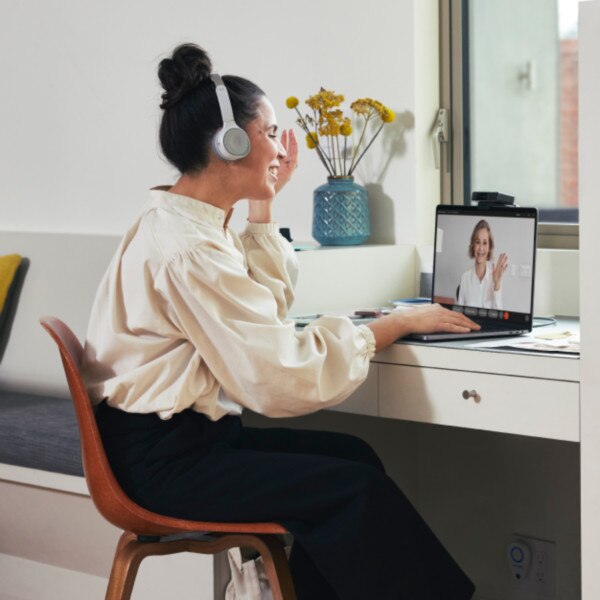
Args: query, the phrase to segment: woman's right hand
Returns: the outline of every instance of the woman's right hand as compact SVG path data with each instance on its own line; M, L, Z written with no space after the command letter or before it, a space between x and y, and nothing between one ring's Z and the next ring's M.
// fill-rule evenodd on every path
M438 304L432 304L425 306L417 307L410 309L397 310L372 322L368 325L374 333L376 341L376 352L382 350L400 338L413 333L432 333L437 332L466 333L473 330L479 330L480 326L462 313L447 309Z
M498 260L493 266L493 270L492 274L494 285L494 290L498 292L501 288L501 281L504 274L507 268L508 264L508 257L506 253L500 253Z

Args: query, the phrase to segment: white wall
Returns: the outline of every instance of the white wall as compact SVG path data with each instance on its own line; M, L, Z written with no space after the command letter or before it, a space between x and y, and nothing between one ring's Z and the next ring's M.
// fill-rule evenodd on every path
M432 130L439 106L440 88L439 68L440 70L439 9L438 2L420 1L415 4L415 135L415 169L416 173L415 196L417 203L417 240L420 245L432 245L434 240L435 207L441 200L440 171L435 165ZM421 246L419 250L429 251Z
M158 61L180 42L195 41L210 51L216 71L244 75L263 87L275 106L281 127L295 127L292 111L285 108L285 98L293 94L303 99L325 85L352 98L368 96L380 99L398 112L398 119L358 171L358 180L370 185L374 211L385 210L385 217L379 220L378 241L414 243L416 226L415 189L415 65L414 0L379 0L370 6L345 0L307 0L301 4L271 0L261 2L181 0L174 5L156 0L25 0L3 4L0 26L0 65L3 87L0 103L0 175L4 187L0 202L3 228L15 230L121 233L145 201L147 187L173 181L174 173L159 157L156 133L160 90L156 74ZM276 215L281 224L290 226L296 240L309 239L313 189L325 181L325 173L317 158L302 148L298 174L281 198ZM436 0L419 0L421 14L425 5L435 16ZM435 20L424 21L432 39L436 40ZM244 206L236 217L237 224L244 221ZM392 147L393 155L389 161L387 151Z
M579 113L580 117L579 170L580 191L581 317L582 321L581 390L581 438L582 544L582 597L586 600L600 598L600 580L598 576L598 567L600 560L598 507L600 502L600 432L598 428L600 421L600 405L598 401L600 386L600 370L598 366L598 357L600 350L600 316L597 299L600 292L597 263L600 250L598 235L598 223L600 219L600 205L598 201L598 139L600 135L600 82L598 78L598 58L600 54L600 1L580 2L580 98Z

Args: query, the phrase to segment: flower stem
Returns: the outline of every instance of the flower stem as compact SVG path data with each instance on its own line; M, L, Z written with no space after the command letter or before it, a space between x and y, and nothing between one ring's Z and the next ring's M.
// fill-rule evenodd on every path
M330 158L320 144L320 143L315 130L314 134L316 139L316 144L315 148L318 154L330 175L333 176L334 172L334 167Z
M385 123L382 122L370 141L365 148L351 167L349 174L350 175L353 173L358 164L370 147L381 131Z
M351 161L350 169L349 170L348 175L351 175L354 169L355 165L355 159L357 155L364 138L368 124L371 115L369 114L365 119L365 123L358 142L355 147L353 153Z
M328 170L330 175L333 176L335 175L335 161L332 153L331 157L319 143L316 147L321 154L326 160L329 166ZM317 136L317 127L320 126L323 119L322 114L320 110L318 112L313 110L315 132L315 136ZM321 138L317 137L315 138L318 140Z
M327 136L329 151L330 149L330 156L333 169L334 176L338 175L337 171L335 155L332 137L331 136Z
M333 176L333 172L331 167L331 163L328 156L324 152L320 146L318 142L318 138L315 130L314 134L310 129L304 118L297 108L295 109L299 117L299 124L306 134L315 137L315 148L320 159L323 164L328 172L330 176Z
M340 149L339 136L336 136L336 141L338 149L338 153L340 165L340 170L342 175L346 177L345 162L345 156L343 156L341 151ZM344 136L344 151L345 149L345 142L346 138Z

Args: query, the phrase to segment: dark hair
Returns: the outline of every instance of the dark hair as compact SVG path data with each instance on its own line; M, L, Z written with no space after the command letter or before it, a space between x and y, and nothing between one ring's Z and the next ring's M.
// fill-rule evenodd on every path
M184 44L175 48L171 57L163 59L159 64L158 75L164 91L161 106L163 113L160 128L160 142L164 157L182 173L199 172L208 164L212 137L223 124L214 84L210 77L212 66L209 56L203 49L194 44ZM227 75L222 78L228 91L235 119L238 125L243 128L257 115L257 106L261 98L265 96L264 92L253 83L241 77Z
M488 231L489 243L488 260L493 260L494 241L491 230L490 226L486 220L482 219L476 225L472 233L471 238L469 245L468 251L470 259L475 257L474 253L475 237L479 230L485 229Z

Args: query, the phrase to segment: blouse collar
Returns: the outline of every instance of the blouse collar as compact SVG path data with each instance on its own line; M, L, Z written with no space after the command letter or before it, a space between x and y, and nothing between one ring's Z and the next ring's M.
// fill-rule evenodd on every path
M200 200L170 192L170 186L158 186L150 190L151 200L151 206L160 206L174 210L186 218L204 224L211 224L221 229L226 229L234 209L227 211L220 208Z
M473 281L475 281L479 284L483 284L483 282L488 282L492 275L492 265L491 261L486 261L486 270L483 278L480 280L477 274L476 267L474 264L471 271L472 275Z

